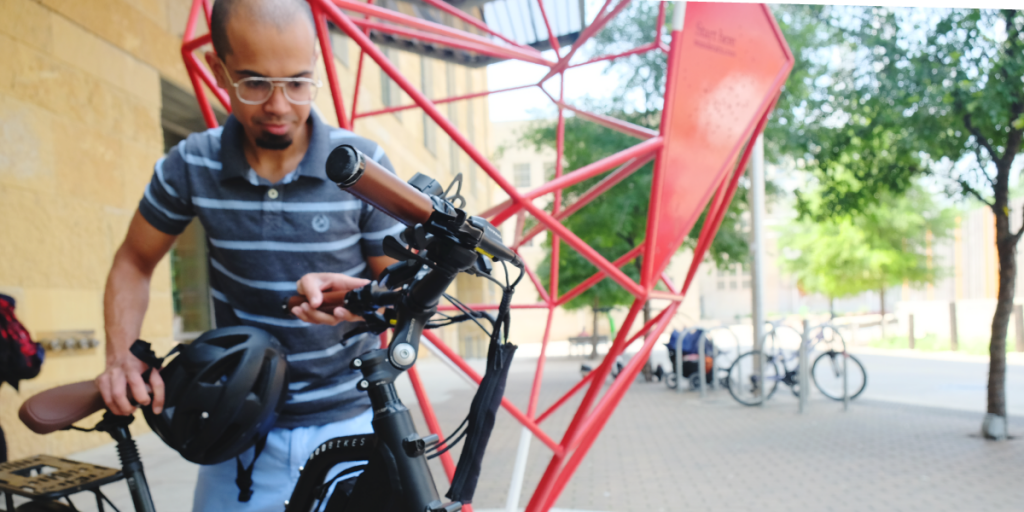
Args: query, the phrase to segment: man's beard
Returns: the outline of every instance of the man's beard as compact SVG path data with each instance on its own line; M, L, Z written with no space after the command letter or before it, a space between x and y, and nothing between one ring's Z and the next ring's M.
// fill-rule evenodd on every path
M267 133L263 133L261 136L256 138L255 142L258 147L271 150L283 150L287 148L292 144L293 140L290 135L278 135Z

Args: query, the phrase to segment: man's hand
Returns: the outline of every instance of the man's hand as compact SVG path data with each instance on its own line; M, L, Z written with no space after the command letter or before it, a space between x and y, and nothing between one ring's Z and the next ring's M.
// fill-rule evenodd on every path
M311 273L302 277L297 283L297 292L307 298L307 302L292 308L292 313L297 317L305 322L324 325L336 325L342 321L353 322L363 321L363 319L342 307L335 307L333 315L317 310L323 304L323 291L348 292L369 284L369 280L351 277L343 274L327 273Z
M150 373L148 389L141 375L150 367L129 353L121 355L109 357L105 370L95 381L109 410L115 414L125 416L132 414L136 408L129 402L128 395L129 389L136 403L143 405L152 405L152 409L155 414L160 414L164 405L164 383L156 368ZM152 390L152 399L149 395Z

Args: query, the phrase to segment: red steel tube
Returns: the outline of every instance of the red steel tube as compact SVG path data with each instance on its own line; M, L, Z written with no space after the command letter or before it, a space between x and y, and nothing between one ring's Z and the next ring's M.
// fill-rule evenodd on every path
M516 194L524 200L520 201L510 194L514 199L501 205L507 205L505 209L499 211L491 220L494 225L499 225L517 212L521 208L531 209L524 203L547 194L576 184L608 171L632 159L649 155L662 147L663 138L659 136L645 141L619 152L587 165L548 182L524 194ZM492 208L487 213L496 209Z
M430 100L435 104L443 104L451 102L471 99L489 95L512 91L536 86L536 84L528 84L497 90L487 91L440 99ZM392 107L368 112L364 114L361 114L357 117L369 117L388 113L392 113L411 109L420 108L420 105L408 105Z
M552 233L551 241L550 282L549 296L552 302L557 302L559 295L560 255L561 243L559 238ZM561 178L563 169L563 162L561 157L564 153L564 138L565 126L564 109L559 106L556 133L556 155L560 155L555 161L555 179ZM562 195L560 190L555 190L552 205L552 215L557 216L561 208ZM564 99L564 73L560 81L560 99Z
M634 320L642 307L644 301L636 298L617 336L612 348L598 367L591 372L592 378L591 383L567 430L563 435L561 447L565 447L571 444L579 424L587 415L594 399L605 381L615 358L615 346L626 337L627 330ZM525 511L529 511L546 510L551 507L543 507L559 473L565 453L553 455Z
M538 277L533 270L529 266L524 264L524 268L526 272L528 277L534 285L540 295L542 300L546 303L550 304L551 302L550 296L544 288Z
M566 68L569 69L580 67L595 63L619 58L647 52L657 48L657 42L652 42L618 54L604 56L596 58L580 63L571 65Z
M551 70L540 80L541 84L556 74L565 70L577 50L609 21L614 18L617 14L629 4L630 0L620 0L619 4L611 11L603 16L599 15L580 35L574 43L570 51L565 56L560 58L557 63L551 66ZM599 12L603 12L611 2L613 0L606 0L605 4Z
M607 276L604 272L600 270L568 292L556 301L555 305L560 306L571 300L591 287L595 285ZM612 263L617 267L621 267L638 256L643 253L643 245L641 244L617 259Z
M365 53L360 45L360 50L357 68L357 72L352 104L352 111L351 124L354 130L354 124L357 117L358 98ZM369 29L364 30L366 36L369 36ZM366 0L368 4L372 4L375 0ZM369 19L369 16L365 14L365 18Z
M587 383L596 375L592 370L587 376L582 379L575 385L564 395L558 400L536 419L538 424L542 422L556 410L573 396Z
M647 140L659 136L658 132L635 124L608 116L583 111L576 108L561 101L555 101L556 105L574 112L577 116L600 125L643 140Z
M428 428L431 433L438 435L442 443L445 439L438 422L430 401L423 386L415 365L408 369L408 374ZM455 473L455 466L448 451L440 455L441 461L450 483Z
M554 216L556 220L561 220L573 214L591 202L609 189L616 185L652 160L654 155L650 155L646 157L624 164L603 179L567 208ZM544 226L536 225L522 237L519 243L521 244L526 242L545 230Z
M502 398L502 405L507 411L534 434L539 440L550 448L556 455L564 453L562 448L549 437L535 422L528 418L506 399ZM435 333L428 331L424 331L423 335L427 337L440 351L457 365L468 376L478 384L482 380L480 375L474 370L460 357L451 350Z
M657 26L654 40L652 44L654 45L658 45L662 44L661 39L664 32L664 28L666 16L666 2L660 2L656 25Z
M462 11L441 0L421 0L429 5L443 11L460 19L467 23L512 45L521 49L534 52L539 56L541 52L532 47L518 43L491 29L486 24Z
M535 50L528 52L519 47L509 47L495 44L489 39L418 18L410 16L388 9L349 0L309 0L324 3L330 1L335 6L393 23L398 23L411 28L407 29L409 35L418 39L456 46L455 41L460 40L480 48L489 48L487 51L470 50L489 55L493 53L504 54L506 58L512 58L549 67L555 63L546 60ZM391 25L360 20L350 20L359 24L365 24L372 23L377 26L365 25L375 29L387 31L394 31L395 25ZM429 33L437 34L440 38L427 38ZM420 34L415 37L411 34Z
M542 382L544 366L546 359L546 350L548 345L551 327L554 314L554 307L549 306L544 334L542 339L541 352L538 359L534 378L531 389L530 399L528 405L526 416L532 419L535 417L537 403Z
M324 61L327 76L332 97L335 106L339 127L347 130L351 130L351 126L346 118L342 94L334 63L334 56L328 30L322 10L314 4L310 4L312 9L318 35L320 46Z
M591 372L578 383L568 392L551 406L540 416L536 420L538 424L543 421L577 392L582 388L585 383L590 380L595 373ZM630 346L636 339L648 332L650 326L664 315L666 310L664 310L643 327L626 342L626 347Z
M543 4L543 0L536 0L549 37L549 43L557 55L560 54L560 45L552 29ZM584 21L586 20L581 20L581 25Z
M540 510L546 510L552 506L585 456L612 413L641 369L661 333L668 324L668 319L666 316L648 337L646 342L637 355L633 357L613 384L589 420L576 449L569 458L550 490L545 496L544 505ZM678 307L678 301L668 307L674 312ZM538 509L532 506L527 508L527 512Z
M214 128L219 125L210 103L207 98L203 85L200 81L193 69L188 63L188 57L191 55L184 55L186 62L186 68L189 72L188 74L198 101L205 123L208 128Z
M455 48L503 59L514 59L546 66L551 64L540 57L527 54L515 48L509 48L496 45L488 41L482 42L466 38L454 37L447 35L434 34L428 31L414 29L392 24L367 20L350 20L359 27L367 28L404 36L428 42L446 45ZM337 2L345 0L333 0Z

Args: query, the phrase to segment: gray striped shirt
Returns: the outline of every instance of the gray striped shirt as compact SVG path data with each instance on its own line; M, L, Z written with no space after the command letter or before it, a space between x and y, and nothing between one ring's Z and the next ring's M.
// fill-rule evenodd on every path
M339 188L326 178L324 166L330 150L343 143L352 145L391 171L393 167L378 144L347 131L325 125L314 112L310 114L311 139L308 150L297 169L275 184L257 175L248 164L242 149L243 128L232 115L222 127L191 135L156 163L154 175L138 207L143 217L158 230L173 235L180 234L194 216L198 216L208 235L210 278L217 326L252 325L271 332L287 349L290 375L289 399L276 426L286 428L323 424L353 417L369 407L367 395L355 389L361 374L348 368L349 361L379 342L374 336L355 337L343 347L338 341L353 325L344 323L336 327L312 325L300 321L281 309L284 300L295 293L295 281L308 272L339 272L358 277L369 277L366 257L383 255L382 241L386 235L399 233L404 226Z

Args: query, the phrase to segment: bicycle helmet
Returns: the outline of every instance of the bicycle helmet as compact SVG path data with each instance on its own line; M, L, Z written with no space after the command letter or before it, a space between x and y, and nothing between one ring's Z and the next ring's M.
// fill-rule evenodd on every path
M147 422L165 443L180 453L185 459L198 464L216 464L236 457L269 432L287 398L287 382L286 361L281 345L269 332L250 326L237 326L210 330L190 344L180 346L180 353L160 372L165 384L165 406L161 414L153 414L151 407L143 408Z

